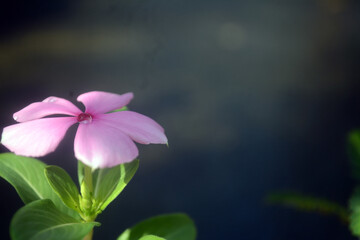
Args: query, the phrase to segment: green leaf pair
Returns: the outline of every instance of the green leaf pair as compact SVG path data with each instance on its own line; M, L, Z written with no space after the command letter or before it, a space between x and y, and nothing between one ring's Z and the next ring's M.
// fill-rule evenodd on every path
M62 212L75 218L80 220L80 216L73 210L67 207L50 186L44 173L46 165L40 161L35 159L15 155L11 153L4 153L0 155L0 177L4 178L7 181L13 186L24 203L27 204L37 200L50 199L56 207L58 209Z
M85 165L79 161L78 169L79 179L79 184L81 187L81 195L79 192L77 187L65 170L56 166L49 166L45 168L45 174L50 185L66 206L74 210L87 222L93 221L121 192L134 175L138 168L139 162L137 159L129 163L123 164L110 168L98 169L92 172L91 168Z
M56 240L71 239L78 240L82 239L91 231L94 226L98 226L101 224L94 222L84 222L65 214L56 208L52 201L48 199L38 200L26 205L16 212L10 224L10 234L12 239L21 240L36 240L47 239Z
M102 212L122 191L126 186L132 178L136 172L139 164L139 160L134 160L134 161L116 166L112 168L108 168L98 169L90 173L86 174L90 169L81 162L78 162L78 173L79 183L81 187L82 194L86 201L80 202L80 208L85 211L89 210L87 214L91 217L91 216L95 216ZM84 184L86 181L91 183L89 184ZM90 190L88 188L90 184ZM87 200L91 202L87 202ZM89 204L89 206L85 205Z
M76 240L81 240L88 237L94 226L101 225L94 221L97 215L107 207L122 191L134 175L138 168L139 161L135 160L129 163L106 169L98 169L93 171L79 161L78 173L79 177L80 193L76 185L66 171L56 166L49 166L36 159L18 156L10 153L0 154L0 176L6 180L14 187L21 198L26 205L16 212L10 224L10 235L13 240L40 240L44 239L53 240L67 239ZM169 214L151 218L141 222L133 227L126 230L116 240L195 240L196 230L193 221L185 214Z
M41 239L59 239L54 236L59 233L60 239L82 239L94 227L100 224L93 221L100 212L111 202L118 196L133 176L138 168L138 160L108 169L100 169L95 171L92 176L94 185L94 192L90 192L91 197L90 201L94 210L91 220L84 221L84 215L81 204L82 196L80 195L77 187L65 170L56 166L49 166L36 159L19 156L9 153L0 154L0 176L9 182L16 190L20 197L26 205L19 210L14 216L11 223L10 228L11 237L16 240ZM81 165L79 173L87 166ZM79 175L80 184L83 183L81 175Z

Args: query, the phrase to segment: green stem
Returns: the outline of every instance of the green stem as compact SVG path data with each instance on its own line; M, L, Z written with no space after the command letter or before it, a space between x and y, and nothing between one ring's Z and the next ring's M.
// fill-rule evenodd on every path
M93 234L93 228L84 238L83 240L92 240Z
M82 210L84 214L82 217L86 222L90 222L94 221L95 217L92 212L92 207L93 190L92 171L91 167L85 165L84 168L84 175L83 182L81 185L81 191L82 199L81 204ZM93 228L84 238L83 240L92 240L93 234Z
M90 192L93 192L92 174L92 168L86 165L84 167L84 180L87 187Z

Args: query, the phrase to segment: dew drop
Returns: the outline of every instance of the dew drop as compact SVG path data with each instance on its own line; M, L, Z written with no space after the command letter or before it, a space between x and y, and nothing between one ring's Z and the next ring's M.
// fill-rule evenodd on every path
M52 103L57 101L58 100L54 97L48 97L47 99L43 100L43 102L47 102Z
M15 121L18 119L18 116L14 115L13 118Z
M77 116L77 120L79 123L88 124L86 123L91 123L92 121L92 116L90 114L86 113L82 113Z

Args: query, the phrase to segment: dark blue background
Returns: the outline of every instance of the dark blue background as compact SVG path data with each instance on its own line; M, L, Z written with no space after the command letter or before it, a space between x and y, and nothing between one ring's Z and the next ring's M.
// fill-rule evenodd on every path
M346 150L346 136L349 131L360 126L359 106L360 102L359 60L360 54L360 5L356 0L302 1L223 1L217 0L191 1L169 0L147 1L138 0L116 1L34 1L3 1L0 11L0 127L13 124L12 114L27 105L52 95L67 98L75 102L78 95L86 91L99 90L121 93L132 91L136 96L129 106L132 110L148 115L164 126L169 140L169 148L155 145L140 146L140 167L136 175L120 197L97 219L103 224L95 230L95 239L115 239L126 228L145 218L158 214L173 212L187 212L198 226L198 240L219 239L352 239L347 227L334 217L296 211L278 206L267 205L264 200L266 195L275 190L297 190L303 193L324 197L346 205L354 185L350 172ZM6 239L11 217L22 204L14 190L5 180L0 180L1 234ZM72 127L56 151L41 159L50 164L60 165L76 177L76 164L72 146L76 127Z

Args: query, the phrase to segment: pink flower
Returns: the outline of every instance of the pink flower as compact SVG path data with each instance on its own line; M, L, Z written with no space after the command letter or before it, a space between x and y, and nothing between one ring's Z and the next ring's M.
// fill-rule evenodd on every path
M74 148L76 158L93 168L99 168L112 167L116 165L132 161L138 156L138 149L133 141L143 144L155 143L162 144L167 144L167 140L162 127L153 120L145 116L135 112L129 111L124 111L109 113L108 112L121 108L129 103L133 97L133 93L128 93L121 95L111 93L96 91L81 94L77 99L85 105L86 110L83 112L73 104L67 100L55 97L51 97L47 98L41 102L34 102L13 115L14 119L19 123L4 128L1 143L14 153L20 155L32 157L38 157L43 156L54 151L64 136L68 128L75 123L80 123L75 137ZM42 118L54 114L71 115L67 117Z

